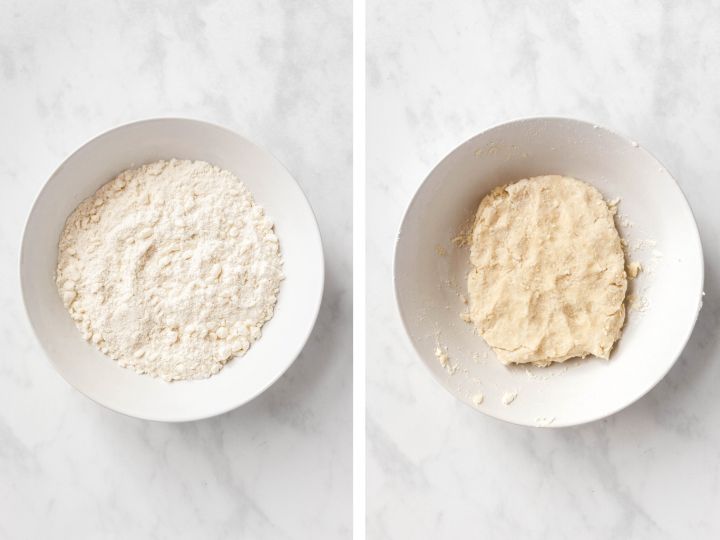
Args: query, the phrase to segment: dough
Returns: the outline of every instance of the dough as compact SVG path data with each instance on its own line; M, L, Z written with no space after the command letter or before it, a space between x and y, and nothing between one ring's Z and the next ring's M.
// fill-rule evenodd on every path
M279 242L270 220L242 182L234 174L204 162L174 159L157 161L122 173L80 204L68 218L59 244L56 280L60 296L83 337L122 366L169 381L205 378L217 373L232 357L243 355L260 336L263 325L272 318L283 275Z
M573 178L553 175L526 179L497 188L482 200L477 212L472 234L470 259L473 267L468 276L470 319L503 363L533 363L543 366L590 354L607 359L615 342L619 337L625 318L624 300L627 287L624 255L613 217L615 209L607 204L596 188Z

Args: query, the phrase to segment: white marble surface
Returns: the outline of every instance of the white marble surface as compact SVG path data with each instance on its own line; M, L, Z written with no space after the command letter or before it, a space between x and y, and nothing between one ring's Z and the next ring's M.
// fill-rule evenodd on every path
M0 538L349 538L351 528L351 22L351 2L224 1L204 2L9 1L0 6L0 336ZM118 124L143 118L169 115L194 117L227 125L271 150L293 173L309 197L319 220L327 259L326 291L318 325L300 359L270 390L246 406L216 419L180 425L166 425L135 420L103 409L69 387L51 368L31 335L22 312L17 271L18 250L24 221L36 192L64 157L91 137Z
M528 538L631 538L720 538L720 401L717 390L720 373L719 283L720 189L717 143L720 138L720 46L720 10L717 2L667 3L644 1L518 3L501 1L421 2L371 0L368 9L368 314L368 534L371 539ZM556 430L529 429L500 423L461 404L435 383L411 351L395 312L391 279L391 256L396 232L407 201L429 170L456 145L487 127L509 119L535 115L562 115L586 119L628 134L658 156L679 181L695 213L706 253L706 300L691 341L671 373L645 398L613 417L584 427Z

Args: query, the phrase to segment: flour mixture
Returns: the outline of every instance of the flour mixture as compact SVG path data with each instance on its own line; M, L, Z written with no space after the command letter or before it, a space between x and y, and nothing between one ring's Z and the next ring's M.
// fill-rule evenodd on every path
M232 173L201 161L172 160L156 162L123 172L85 201L69 216L60 240L56 281L62 299L83 336L124 367L168 380L205 378L218 372L231 357L244 354L260 336L262 326L272 317L283 274L279 245L272 224L244 185Z
M468 276L469 318L503 363L533 363L543 366L590 354L607 359L615 342L619 337L625 317L624 301L627 287L624 256L620 239L613 217L615 210L607 204L596 188L572 178L557 176L543 176L522 180L496 189L482 200L477 212L473 230L470 256L473 267Z

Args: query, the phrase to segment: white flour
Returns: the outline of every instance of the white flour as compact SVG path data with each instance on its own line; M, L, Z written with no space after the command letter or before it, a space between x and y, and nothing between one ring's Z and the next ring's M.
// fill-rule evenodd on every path
M152 163L123 173L80 204L67 220L59 245L57 285L64 303L84 337L124 367L170 380L204 378L217 373L232 356L244 354L260 336L262 325L272 317L283 274L278 242L271 222L242 183L233 174L204 162L172 160Z

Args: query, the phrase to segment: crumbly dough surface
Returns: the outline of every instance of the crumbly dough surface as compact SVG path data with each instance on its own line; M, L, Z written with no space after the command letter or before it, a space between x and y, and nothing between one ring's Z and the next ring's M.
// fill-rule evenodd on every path
M591 185L573 178L553 175L526 179L497 188L482 200L477 212L472 234L470 259L473 267L468 276L470 319L503 363L532 363L543 366L590 354L607 359L621 332L625 317L624 301L627 287L624 256L619 235L613 218L615 211Z
M279 242L271 222L245 185L231 173L202 161L175 160L154 162L123 172L83 202L69 215L58 246L57 285L62 301L85 339L124 367L168 381L205 378L217 373L233 356L242 356L260 336L263 325L272 318L283 275Z

